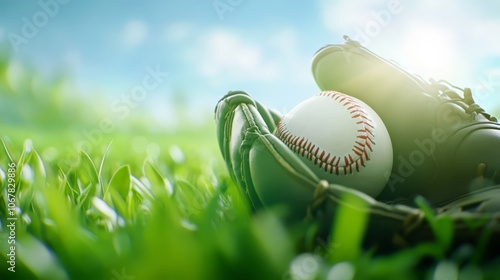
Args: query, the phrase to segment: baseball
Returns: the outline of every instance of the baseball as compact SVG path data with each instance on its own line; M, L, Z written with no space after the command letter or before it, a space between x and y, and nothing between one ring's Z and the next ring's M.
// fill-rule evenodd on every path
M356 98L334 91L323 91L317 95L304 101L294 108L280 120L276 130L275 135L300 157L316 174L320 179L324 179L331 183L343 185L363 192L373 197L377 197L385 186L392 170L393 158L392 144L386 128L378 115L367 104Z

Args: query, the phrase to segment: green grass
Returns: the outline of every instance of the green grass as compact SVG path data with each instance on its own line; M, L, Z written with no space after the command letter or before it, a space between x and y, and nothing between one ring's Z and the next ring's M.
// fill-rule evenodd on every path
M332 228L331 240L317 236L318 224L312 223L285 224L280 218L283 209L271 209L253 214L244 195L229 177L216 143L215 127L210 115L205 125L196 127L187 124L175 132L153 133L139 125L128 129L121 128L110 134L103 134L98 141L82 150L77 147L85 138L82 131L96 127L99 118L90 118L78 101L72 106L56 84L42 90L49 93L40 110L40 93L32 88L13 88L6 77L7 62L0 60L0 197L0 279L267 279L495 279L499 272L500 259L484 260L482 249L466 245L449 250L450 230L449 220L435 218L423 199L418 201L421 208L430 214L429 221L437 237L436 242L420 244L414 247L384 255L377 253L377 248L361 247L367 216L348 208L339 210ZM8 271L9 224L15 216L15 273ZM15 212L9 214L9 179L15 181ZM358 203L355 198L348 197L352 203ZM11 108L26 108L19 112Z
M133 152L133 140L123 135L114 135L112 144L107 144L93 150L108 152L89 154L81 150L77 160L68 165L62 151L57 158L46 158L38 151L58 149L64 140L47 148L27 140L23 148L19 143L6 141L7 151L1 148L1 174L8 175L9 154L13 155L17 167L15 172L17 206L16 237L17 257L15 274L8 275L6 264L7 243L2 241L1 274L8 276L15 276L19 279L110 279L123 272L141 279L218 279L223 274L229 279L244 273L251 279L260 279L272 276L279 277L292 253L291 244L281 224L271 214L252 218L245 199L227 176L221 160L215 154L215 139L208 139L204 145L196 145L192 140L200 138L185 134L177 144L160 144L161 153L153 157L144 152ZM7 222L7 176L1 176L0 218L4 226ZM155 140L171 141L171 135L155 136ZM2 230L2 240L7 240L7 231ZM279 248L270 247L277 244L284 245Z
M49 141L20 141L24 135L18 131L19 139L4 136L6 149L0 147L0 220L2 224L1 241L7 240L7 178L10 153L17 166L15 173L17 210L16 233L16 273L7 272L6 256L8 248L6 241L0 244L0 272L3 279L325 279L348 279L351 274L357 279L455 279L452 275L479 276L492 279L497 271L495 261L474 263L472 259L475 249L465 246L449 254L438 244L425 244L388 255L378 255L368 248L360 248L365 218L346 209L334 227L334 239L321 240L314 236L314 224L285 225L279 218L279 211L267 211L253 215L243 194L228 176L222 159L218 152L214 135L207 137L213 126L199 131L186 131L176 134L142 135L146 139L160 146L160 153L152 155L133 147L135 140L126 133L109 135L90 154L82 150L72 163L65 162L64 150L68 144L64 137L54 137L39 131L35 138L53 140ZM435 227L446 238L446 225L436 222ZM348 224L354 219L359 226ZM58 157L51 154L59 150Z

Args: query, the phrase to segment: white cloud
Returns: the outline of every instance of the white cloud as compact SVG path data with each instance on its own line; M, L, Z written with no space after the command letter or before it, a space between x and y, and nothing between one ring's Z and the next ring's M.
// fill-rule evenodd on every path
M317 93L318 89L315 84L310 69L310 62L312 54L304 52L301 48L301 36L295 29L286 26L279 29L263 31L255 37L245 33L240 30L219 28L200 31L196 28L193 34L194 41L187 47L182 49L182 57L187 65L191 66L190 72L198 75L196 83L191 83L195 91L207 92L207 87L210 88L209 92L220 93L213 99L218 101L219 94L227 92L227 90L243 90L251 93L254 98L266 105L284 112L288 110L304 99Z
M300 46L300 37L293 28L284 28L271 35L268 43L269 49L273 52L272 56L279 61L282 68L280 70L284 78L292 80L296 83L307 83L312 81L312 76L310 70L310 65L312 57L312 54L309 55L301 51Z
M193 31L193 28L189 23L185 22L177 22L170 24L166 29L166 38L168 42L177 43L181 42L185 40L190 36Z
M356 27L363 27L368 21L372 19L373 14L377 9L379 7L385 7L389 0L369 0L363 1L341 0L337 1L319 0L323 24L330 30L336 33L349 34L354 31Z
M300 38L293 28L282 28L256 41L250 39L233 30L223 29L214 29L202 35L198 42L194 43L192 48L185 51L185 55L192 65L197 65L200 74L210 79L212 83L221 84L222 80L238 82L244 81L250 83L255 81L276 83L281 82L301 84L312 82L312 76L310 72L310 56L301 52L299 43Z
M246 41L239 34L225 30L213 30L204 36L201 43L202 48L200 52L199 64L201 73L207 77L224 76L227 78L243 78L253 80L269 80L277 77L279 68L276 61L272 59L265 59L263 47Z
M125 24L123 31L123 42L125 46L132 48L138 47L147 39L148 35L148 27L144 21L138 20L131 20Z
M298 36L294 30L290 28L286 29L283 29L277 32L270 37L269 44L270 46L287 55L298 55L298 44L299 40Z

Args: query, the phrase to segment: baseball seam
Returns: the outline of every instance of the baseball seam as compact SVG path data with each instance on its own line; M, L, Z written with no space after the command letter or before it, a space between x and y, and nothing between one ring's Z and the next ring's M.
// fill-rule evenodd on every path
M277 136L292 150L299 155L308 159L321 169L331 174L342 175L352 174L354 171L359 172L361 166L365 167L365 163L370 160L370 155L375 144L373 130L374 128L372 120L368 117L368 113L352 98L346 95L332 91L324 91L317 95L331 98L346 108L352 118L358 127L356 139L353 145L351 152L344 156L334 155L323 150L309 140L299 136L293 135L281 121L277 124Z

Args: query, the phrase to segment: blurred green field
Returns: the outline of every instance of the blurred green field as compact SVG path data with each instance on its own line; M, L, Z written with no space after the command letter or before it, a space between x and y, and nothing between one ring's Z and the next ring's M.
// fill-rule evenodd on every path
M208 115L206 124L181 123L175 131L155 131L143 120L128 120L132 125L122 125L112 133L93 134L95 141L89 145L78 145L90 139L83 132L94 131L100 117L88 117L84 100L72 100L60 89L65 77L47 83L46 87L35 87L40 79L33 71L14 84L8 73L8 59L2 59L0 65L0 223L0 279L302 279L498 279L500 260L483 261L477 248L464 246L448 254L440 250L439 244L429 243L388 255L377 255L372 248L361 248L355 240L342 244L340 249L335 242L314 238L315 224L284 225L279 216L279 208L253 215L242 193L229 177L217 147L213 117ZM15 216L15 272L9 271L10 263L9 225ZM362 236L361 227L349 229L344 235ZM15 181L15 193L9 197L9 179ZM14 213L10 213L9 200L15 197Z

